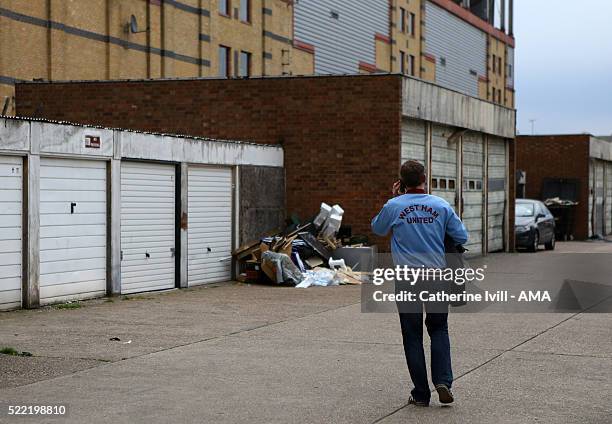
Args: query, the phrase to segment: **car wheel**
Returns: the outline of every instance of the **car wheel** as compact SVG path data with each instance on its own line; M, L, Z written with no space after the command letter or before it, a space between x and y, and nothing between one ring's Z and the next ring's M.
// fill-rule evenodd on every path
M545 243L545 249L548 250L553 250L555 249L556 239L555 235L553 234L550 241L547 243Z
M531 252L535 252L538 250L539 242L539 235L538 231L535 231L534 233L533 240L532 244L529 246L528 250Z

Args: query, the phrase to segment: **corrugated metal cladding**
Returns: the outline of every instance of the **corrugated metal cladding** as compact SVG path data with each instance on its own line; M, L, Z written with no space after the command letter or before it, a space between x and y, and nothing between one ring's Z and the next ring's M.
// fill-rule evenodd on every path
M483 253L483 210L484 194L483 190L484 166L484 141L482 133L470 132L464 134L462 141L463 155L463 206L462 219L469 234L469 238L466 247L470 256L475 256Z
M192 286L211 283L231 280L232 221L232 199L233 195L232 182L232 168L208 167L200 167L190 166L188 172L188 214L189 218L188 245L188 285Z
M506 145L504 139L496 137L489 137L488 144L488 251L493 252L503 250L504 246L503 241L506 205L506 174L507 170L506 165L507 160L506 155Z
M486 76L486 34L478 29L427 0L425 18L425 52L436 57L436 83L442 86L463 92L472 96L478 97L478 76Z
M389 30L389 0L297 0L294 7L295 19L294 23L295 39L315 45L315 74L353 74L358 72L358 65L360 61L375 64L375 33L388 34Z
M21 307L22 249L22 157L0 156L0 310Z
M175 262L176 212L175 195L176 191L175 166L143 162L122 162L121 169L121 294L175 288Z
M515 71L514 48L510 47L507 47L507 62L508 66L507 75L507 85L513 88L514 88L515 75Z
M106 291L106 162L101 161L49 158L42 158L40 166L40 301L42 305L75 298L90 298L105 295Z
M432 129L432 168L431 175L434 182L431 189L431 193L443 198L457 211L457 192L458 188L457 177L457 140L449 140L454 131L452 127L437 124L433 124Z

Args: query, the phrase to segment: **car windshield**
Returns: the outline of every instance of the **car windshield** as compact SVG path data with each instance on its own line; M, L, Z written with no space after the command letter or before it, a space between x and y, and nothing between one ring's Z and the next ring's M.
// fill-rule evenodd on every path
M525 203L517 203L515 209L515 215L518 217L529 217L534 215L534 206L533 204Z

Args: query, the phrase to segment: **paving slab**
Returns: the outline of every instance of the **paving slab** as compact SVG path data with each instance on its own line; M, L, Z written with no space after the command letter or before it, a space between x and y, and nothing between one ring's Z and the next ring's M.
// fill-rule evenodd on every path
M80 371L98 366L104 363L96 360L68 358L29 357L6 355L2 354L0 357L0 372L2 384L2 388L8 388L17 387L35 382L41 380L51 379L66 374L71 374Z
M508 352L458 380L455 385L457 401L453 406L441 406L437 402L429 408L419 408L407 406L379 421L386 424L413 422L424 423L469 423L473 424L508 423L546 423L557 424L568 423L603 424L612 422L612 405L609 401L612 397L612 359L522 352Z

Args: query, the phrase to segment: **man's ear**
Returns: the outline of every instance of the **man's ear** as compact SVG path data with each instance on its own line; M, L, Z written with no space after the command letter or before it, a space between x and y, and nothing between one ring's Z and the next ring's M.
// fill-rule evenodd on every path
M426 182L427 180L427 175L425 174L423 174L420 179L420 182L421 184Z

